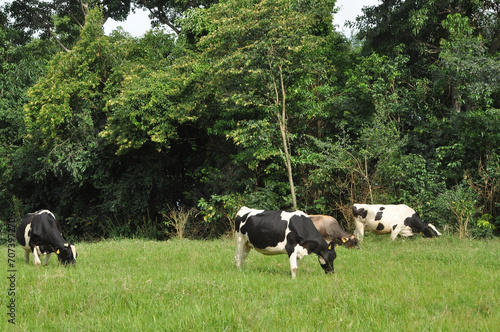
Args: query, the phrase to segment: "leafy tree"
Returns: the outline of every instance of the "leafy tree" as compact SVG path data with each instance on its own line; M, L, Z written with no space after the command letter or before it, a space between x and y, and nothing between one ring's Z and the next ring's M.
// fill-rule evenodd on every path
M12 26L2 8L0 12L0 64L0 207L0 215L9 218L14 214L11 209L14 191L12 189L17 183L11 179L16 170L13 164L16 155L21 148L25 134L25 127L23 111L23 106L27 101L26 92L45 71L45 66L55 51L54 45L50 42L37 39L24 44L17 44L19 31Z
M437 64L438 72L440 76L442 85L451 89L452 108L457 112L463 111L463 106L470 110L480 108L488 108L492 106L494 102L494 97L500 95L500 57L491 56L485 46L484 41L481 35L475 36L473 27L469 23L469 19L458 14L448 16L443 22L443 26L449 30L450 34L449 38L441 40L441 51L439 56L440 60Z
M447 108L453 112L449 115L444 138L440 140L437 156L440 163L446 167L445 176L451 181L457 183L463 177L463 173L471 169L478 169L481 161L487 160L498 154L498 144L500 144L497 127L499 119L498 117L497 100L500 93L500 58L496 56L491 56L481 35L475 36L474 31L467 18L458 14L448 17L442 24L451 32L449 38L441 40L442 50L439 61L434 68L439 79L437 82L438 92L444 95Z
M7 6L7 10L14 23L14 27L22 32L21 39L26 40L40 33L40 39L52 38L58 43L61 48L68 52L79 36L85 24L85 18L91 8L98 6L103 8L103 18L102 25L109 17L122 22L127 17L131 9L131 0L54 0L50 1L38 0L14 0Z
M197 8L207 8L219 1L213 0L198 0L194 1L190 0L171 0L167 1L163 0L133 0L137 7L147 8L150 12L150 16L152 19L152 26L158 26L161 24L165 24L178 35L181 33L181 27L178 21L183 17L187 10Z
M83 217L95 210L89 207L99 204L99 195L93 183L92 173L104 172L107 159L106 155L107 149L98 135L100 129L105 122L103 92L113 61L110 42L103 36L101 10L95 9L89 13L81 38L70 52L59 52L48 62L45 74L27 93L28 100L24 107L24 116L26 132L22 147L17 151L12 160L13 170L10 181L15 184L13 193L24 200L29 211L41 208L52 208L62 219L73 214Z
M171 141L177 137L177 124L193 120L195 116L179 102L183 96L188 79L177 72L171 67L176 47L173 36L160 31L151 31L139 42L127 41L138 45L126 47L137 54L124 55L129 59L114 68L110 83L107 88L110 98L106 104L106 111L108 115L108 122L105 129L100 133L101 136L113 142L119 147L119 154L131 149L137 149L149 142L156 144L159 150L169 148Z
M409 55L414 75L425 75L427 67L438 60L441 39L448 37L448 30L440 24L450 15L458 14L469 18L470 22L474 22L475 35L481 34L485 37L485 42L491 53L495 53L498 48L500 31L499 10L498 2L494 0L446 0L412 1L384 0L380 5L363 8L364 15L360 16L352 25L357 27L360 31L358 36L363 42L363 48L366 54L373 52L391 55L396 46L405 44L405 54Z
M102 95L112 64L109 39L103 38L101 11L96 9L87 16L87 20L80 39L70 53L58 53L49 63L47 73L28 93L30 100L25 107L28 136L31 141L47 152L43 168L39 174L49 171L56 172L67 171L75 181L80 181L92 158L92 151L99 146L99 127L105 118L102 112L104 105Z
M89 12L81 37L69 53L59 52L48 65L47 73L28 93L30 99L25 109L28 134L24 148L23 157L33 159L32 167L24 167L27 185L34 182L40 190L45 192L46 198L33 197L34 201L44 201L45 206L56 206L63 217L76 213L81 218L86 215L105 215L117 217L129 226L122 230L130 233L143 218L153 220L161 211L163 204L173 204L184 186L172 183L180 180L174 175L179 158L160 151L168 146L177 152L178 146L169 141L162 145L161 137L170 137L163 126L160 132L145 131L147 121L154 121L154 116L163 116L163 108L155 109L154 97L163 95L161 91L157 91L157 95L144 90L152 88L143 86L138 89L137 82L152 83L148 75L166 67L173 43L173 39L159 31L151 32L141 39L135 39L115 33L112 37L105 37L102 30L102 12L98 7ZM75 220L77 227L87 227L80 220ZM161 191L172 186L177 190ZM148 109L162 114L148 113ZM124 99L131 104L120 104ZM137 220L130 224L129 218ZM85 206L86 201L92 208ZM150 106L141 108L146 103Z
M351 42L333 30L331 19L334 1L247 0L203 1L36 1L15 1L0 16L0 175L0 204L7 207L14 200L18 209L52 208L73 231L97 236L147 234L158 238L164 223L158 222L170 207L198 207L201 211L197 221L190 220L189 227L200 227L200 234L219 234L231 228L235 211L243 204L272 209L299 206L308 212L327 213L350 221L350 206L355 202L408 203L427 219L442 225L442 204L469 226L477 225L474 218L483 218L482 226L498 223L500 120L499 113L498 4L494 1L455 0L419 2L386 0L379 6L365 9L365 17L358 21L362 40ZM124 19L132 6L148 8L157 23L171 25L175 35L157 27L139 39L116 30L110 37L103 35L102 24L107 16ZM464 205L453 205L455 189L463 188ZM67 50L56 54L59 49L55 37ZM478 201L472 207L464 203Z
M227 124L226 135L244 150L236 157L256 169L260 165L282 154L286 167L291 193L293 209L297 207L293 178L290 140L293 123L299 119L301 113L298 107L300 99L293 91L302 88L312 88L318 84L318 80L326 69L319 64L325 61L319 50L325 45L325 38L331 31L331 13L333 9L333 2L299 2L283 1L224 1L207 9L208 35L202 38L198 46L202 53L202 59L209 68L209 84L217 99L223 102L223 118L234 118ZM269 172L276 166L271 162L265 172ZM280 140L274 133L276 126L280 135Z

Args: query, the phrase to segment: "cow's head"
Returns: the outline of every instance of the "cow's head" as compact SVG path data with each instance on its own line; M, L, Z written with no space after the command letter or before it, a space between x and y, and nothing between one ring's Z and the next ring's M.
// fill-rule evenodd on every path
M72 244L65 243L62 248L56 250L56 252L59 262L63 264L72 264L76 263L76 259L77 255L75 246L76 245Z
M345 247L349 249L354 248L359 249L359 242L357 238L353 235L352 235L348 237L342 237L342 243Z
M321 266L327 275L328 272L329 273L334 273L334 259L336 258L336 254L333 241L331 242L326 250L322 250L318 256L319 261Z
M425 237L438 237L442 234L430 223L426 225L422 232Z

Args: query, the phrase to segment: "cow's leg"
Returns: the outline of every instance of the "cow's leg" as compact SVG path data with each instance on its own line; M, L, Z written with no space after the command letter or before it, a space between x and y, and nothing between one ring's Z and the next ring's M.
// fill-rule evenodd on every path
M289 258L290 260L290 266L292 278L295 278L296 276L296 272L298 268L297 257L297 252L295 249L290 256Z
M391 239L394 241L398 235L399 234L406 237L413 236L414 234L411 229L411 228L407 226L402 223L402 224L394 226L391 232Z
M36 266L40 266L41 264L41 262L39 256L39 250L38 246L35 246L33 250L34 262L34 263Z
M365 227L366 225L357 218L355 218L355 229L354 233L356 237L357 237L359 241L362 241L363 239Z
M399 234L400 236L409 237L414 235L413 231L412 231L411 227L406 226L406 227L403 228Z
M29 257L31 250L29 249L24 249L25 255L25 262L28 263L29 263Z
M242 234L238 232L237 232L235 238L236 236L236 251L235 255L236 267L240 268L244 263L246 259L251 248L248 244L246 237Z
M290 262L290 266L292 277L293 278L297 277L296 276L296 272L298 268L298 260L301 260L300 259L308 254L307 250L301 246L297 244L293 249L293 251L289 256Z
M47 253L44 261L44 265L48 265L49 263L50 258L52 254L53 253Z

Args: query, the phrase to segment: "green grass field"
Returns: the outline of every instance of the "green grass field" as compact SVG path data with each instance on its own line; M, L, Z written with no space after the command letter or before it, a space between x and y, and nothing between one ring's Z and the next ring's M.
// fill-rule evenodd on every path
M77 244L78 260L76 267L65 268L59 265L54 255L48 267L34 267L32 255L29 264L25 264L23 250L16 246L15 326L8 323L7 304L10 299L5 286L1 299L2 315L1 330L40 331L318 331L350 330L357 331L498 331L500 327L500 240L480 241L461 240L453 237L434 239L420 238L392 241L386 236L371 236L365 238L360 250L337 249L334 275L324 275L315 255L307 256L300 261L296 279L292 281L287 255L268 257L251 250L244 268L240 271L234 267L234 242L228 239L209 241L172 240L165 242L134 240L107 241ZM8 272L5 266L3 280L7 280ZM5 245L1 250L7 256Z

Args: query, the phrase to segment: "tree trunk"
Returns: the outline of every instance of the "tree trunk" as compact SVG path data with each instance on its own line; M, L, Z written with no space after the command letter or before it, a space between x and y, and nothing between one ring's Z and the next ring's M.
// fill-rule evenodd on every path
M280 81L282 93L282 101L281 99L282 109L281 116L278 116L283 143L283 147L285 155L285 163L287 170L290 187L292 199L293 209L297 211L297 205L294 184L293 179L293 175L291 163L290 152L289 146L287 138L286 113L286 91L284 85L283 78L280 67Z
M452 87L452 106L458 114L459 113L461 112L461 97L459 93L458 92L456 87Z

